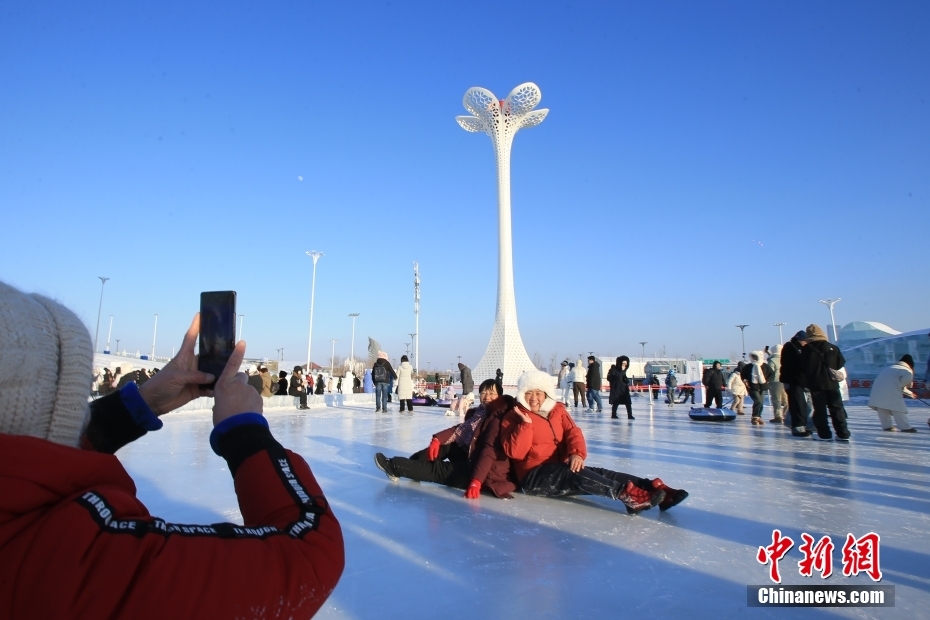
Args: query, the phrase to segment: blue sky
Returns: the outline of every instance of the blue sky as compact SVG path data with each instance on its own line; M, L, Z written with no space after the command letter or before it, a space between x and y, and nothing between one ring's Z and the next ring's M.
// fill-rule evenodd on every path
M159 355L171 353L205 290L236 289L250 355L299 359L306 354L311 264L305 250L319 249L313 358L328 358L332 337L338 354L348 355L352 312L357 312L356 353L370 334L396 357L412 331L412 261L419 260L422 278L421 363L447 367L458 355L473 366L484 352L493 322L497 251L495 166L488 136L463 132L454 121L467 88L481 85L502 97L523 81L538 83L550 115L540 126L519 132L514 143L512 176L515 280L521 330L529 355L638 354L642 340L673 355L733 356L741 349L736 323L747 323L747 349L777 342L776 322L787 321L786 334L829 317L819 298L841 297L836 321L877 320L903 331L929 327L926 257L930 187L930 3L794 2L438 3L393 1L376 3L74 3L5 2L0 7L0 212L0 279L62 300L95 328L100 276L107 276L102 332L111 313L122 348L149 350L154 313L159 313Z

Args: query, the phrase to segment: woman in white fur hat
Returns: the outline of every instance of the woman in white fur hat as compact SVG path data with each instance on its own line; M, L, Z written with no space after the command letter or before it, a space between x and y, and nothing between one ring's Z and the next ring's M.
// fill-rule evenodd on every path
M505 414L501 424L501 440L504 452L510 459L523 492L527 494L552 497L589 494L606 496L622 501L630 513L637 513L658 504L663 511L683 501L688 495L687 491L669 488L661 479L647 479L620 472L584 465L587 454L584 436L562 404L551 397L554 389L553 377L542 371L527 371L519 378L518 385L517 404Z
M245 524L177 525L152 517L136 496L135 484L113 452L163 425L159 417L206 393L199 387L215 377L198 371L194 348L200 327L196 316L176 357L139 389L133 381L89 404L93 352L88 330L73 312L44 296L24 294L0 281L0 481L0 606L6 618L224 618L253 616L259 609L274 617L312 617L336 585L345 563L342 532L306 462L274 440L262 415L262 399L238 371L246 346L240 341L214 388L212 448L228 462Z

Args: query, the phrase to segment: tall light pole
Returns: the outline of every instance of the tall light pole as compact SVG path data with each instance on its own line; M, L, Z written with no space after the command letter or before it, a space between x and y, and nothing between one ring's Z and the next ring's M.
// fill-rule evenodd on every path
M408 333L408 334L411 338L411 342L414 347L416 346L415 343L416 333ZM416 363L415 358L416 356L414 351L414 359L413 364L415 369L416 367ZM416 376L415 371L414 372L414 376Z
M741 324L736 326L741 330L742 344L742 358L745 362L746 359L745 344L744 332L745 328L750 325L745 324Z
M828 306L829 308L831 319L831 323L833 327L834 335L834 342L838 342L838 334L835 321L834 314L834 308L835 304L842 300L840 298L821 300L818 302Z
M354 344L355 324L357 317L360 316L360 313L356 312L354 313L349 313L348 316L352 318L352 327L351 350L350 356L351 354L351 360L354 364Z
M314 306L315 290L316 268L318 259L325 254L324 253L313 250L315 251L308 251L305 253L313 259L313 267L311 293L310 317L307 358L307 372L311 373L311 358L312 336L313 314Z
M331 339L332 347L331 368L331 376L335 375L334 374L334 350L335 344L337 341L337 339Z
M155 355L155 351L157 331L157 325L158 315L157 313L153 316L155 317L153 335L153 340L151 360L154 361Z
M639 344L641 344L642 350L642 358L644 362L645 360L645 344L649 343L647 342L649 341L640 341Z
M116 344L117 356L119 353L119 345L120 339L116 339Z
M414 357L414 368L415 376L418 376L419 352L419 324L420 302L420 279L418 267L418 263L414 260L414 302L415 324Z
M774 326L778 327L779 333L780 344L784 344L783 338L782 327L787 324L784 322L778 322L780 323L775 323Z
M519 331L515 299L513 272L511 215L510 153L515 134L521 129L532 127L541 123L548 113L547 109L533 110L541 100L541 92L535 84L528 82L515 87L503 101L485 88L472 87L464 94L463 105L473 116L456 116L456 122L468 132L483 132L490 136L497 160L499 245L498 268L498 291L495 321L490 341L484 355L475 368L474 377L478 382L494 377L496 368L501 368L506 377L519 377L524 371L537 370L527 353Z
M98 308L98 312L97 325L95 333L94 344L94 353L98 352L97 351L99 328L99 325L102 308L102 302L104 290L105 282L111 278L107 277L97 276L101 281L101 289L100 300Z
M278 359L281 361L283 361L283 348L277 348L276 350L278 354Z
M237 341L241 341L242 331L242 327L244 320L244 314L240 314L238 315L239 321L239 325Z
M109 330L108 328L107 343L105 349L105 353L110 353L110 345L112 332L113 318L114 315L110 315Z

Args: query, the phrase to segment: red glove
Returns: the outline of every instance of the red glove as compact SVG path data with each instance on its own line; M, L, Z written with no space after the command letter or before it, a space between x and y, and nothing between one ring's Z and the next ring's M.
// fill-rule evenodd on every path
M434 461L438 458L440 446L440 443L438 439L434 437L431 441L428 447L427 451L428 461Z
M464 497L468 499L479 499L482 484L477 480L473 479L465 492Z

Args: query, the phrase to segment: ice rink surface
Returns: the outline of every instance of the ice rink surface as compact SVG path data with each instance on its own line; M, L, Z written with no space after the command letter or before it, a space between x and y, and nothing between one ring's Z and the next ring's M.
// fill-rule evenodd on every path
M342 524L347 551L346 572L317 618L821 618L930 618L930 433L926 423L930 408L912 408L909 417L918 434L881 432L875 412L863 406L849 407L850 444L792 438L787 428L770 424L752 428L746 415L731 423L693 422L687 416L689 405L647 407L641 398L634 405L635 421L611 420L608 414L573 413L588 440L589 464L661 479L691 494L684 503L661 514L657 508L631 517L620 503L604 498L544 499L519 495L507 501L484 495L477 501L464 500L460 490L405 480L391 482L373 464L373 454L407 455L428 445L431 434L458 421L437 408L417 408L414 413L375 414L372 406L270 412L267 416L277 440L307 459ZM138 484L138 495L154 515L179 523L242 522L225 462L212 453L206 441L212 426L209 412L168 415L164 429L146 436L117 453ZM843 577L841 550L847 534L879 533L882 584L896 586L896 608L748 608L746 585L769 584L767 568L756 561L757 547L769 545L776 527L796 542L780 564L783 584L872 585L869 576ZM798 568L802 532L834 540L833 577L801 577Z

